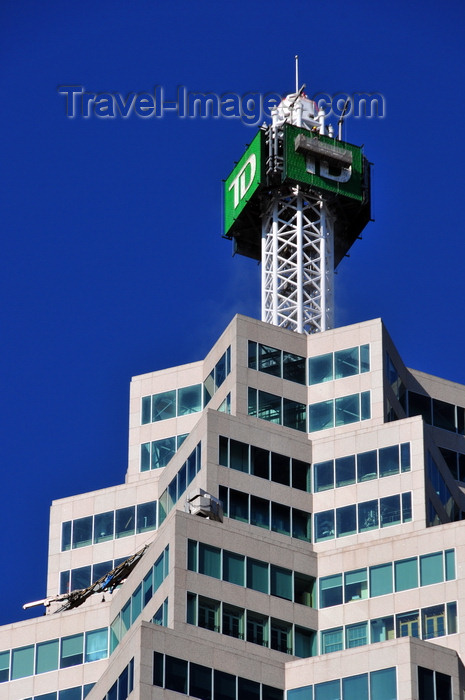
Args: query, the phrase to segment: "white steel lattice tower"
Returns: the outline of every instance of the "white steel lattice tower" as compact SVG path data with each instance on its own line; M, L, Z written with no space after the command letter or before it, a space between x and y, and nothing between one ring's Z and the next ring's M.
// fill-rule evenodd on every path
M225 235L234 240L235 252L260 260L262 264L261 285L261 320L277 326L308 334L328 330L334 326L334 270L370 218L369 187L369 165L358 147L334 138L332 127L325 124L325 113L300 91L285 97L272 112L272 125L263 126L225 183Z

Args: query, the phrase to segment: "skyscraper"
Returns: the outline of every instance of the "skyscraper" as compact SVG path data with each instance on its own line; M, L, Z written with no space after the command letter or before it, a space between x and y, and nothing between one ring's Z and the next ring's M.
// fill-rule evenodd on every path
M55 501L51 507L46 616L0 628L0 698L7 700L142 700L188 696L205 700L450 700L464 697L464 585L465 537L461 520L465 505L465 387L405 367L380 319L340 328L332 328L333 268L369 219L369 167L358 148L333 137L306 97L298 91L280 104L269 127L262 129L225 184L231 198L225 230L239 252L263 260L263 321L236 316L203 360L132 378L130 396L128 469L124 484Z

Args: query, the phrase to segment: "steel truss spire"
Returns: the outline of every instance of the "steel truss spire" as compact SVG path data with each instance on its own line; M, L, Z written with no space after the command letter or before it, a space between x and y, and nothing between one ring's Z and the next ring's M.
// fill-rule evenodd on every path
M334 253L333 223L323 197L317 193L303 194L297 185L285 194L281 192L273 198L263 218L262 233L262 321L302 333L311 333L323 331L333 327Z

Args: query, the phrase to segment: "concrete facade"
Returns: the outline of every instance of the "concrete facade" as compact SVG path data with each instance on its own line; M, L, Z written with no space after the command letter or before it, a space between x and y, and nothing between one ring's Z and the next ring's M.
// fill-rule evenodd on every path
M99 591L74 609L66 609L66 598L51 602L44 617L0 628L0 697L5 700L131 700L182 697L253 700L364 700L462 700L465 696L463 661L465 653L465 531L461 523L465 506L465 387L405 367L380 319L307 337L237 315L203 361L142 375L131 380L128 467L125 484L56 501L51 508L47 592L49 600L87 586L147 545L136 567L114 591ZM224 520L207 519L189 512L185 498L199 488L223 502Z

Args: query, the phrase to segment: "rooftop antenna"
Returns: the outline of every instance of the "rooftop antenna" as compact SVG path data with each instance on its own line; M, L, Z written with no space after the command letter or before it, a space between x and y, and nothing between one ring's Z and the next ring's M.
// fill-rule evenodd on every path
M345 102L341 115L338 122L338 140L342 141L342 133L343 121L348 108L350 103L350 97L348 97Z
M295 54L295 90L296 94L299 93L299 56Z

